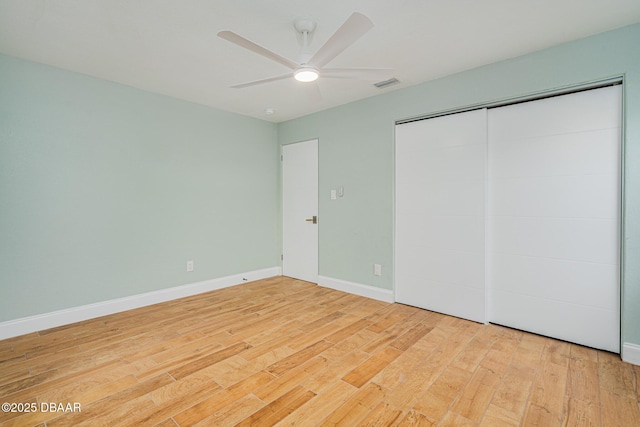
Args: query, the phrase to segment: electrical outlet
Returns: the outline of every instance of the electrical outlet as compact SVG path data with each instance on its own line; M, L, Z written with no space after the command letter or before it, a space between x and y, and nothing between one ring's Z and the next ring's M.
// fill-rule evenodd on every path
M186 268L187 272L191 272L194 271L194 261L192 260L188 260L186 263Z
M374 264L374 275L379 276L381 276L381 265L379 264Z

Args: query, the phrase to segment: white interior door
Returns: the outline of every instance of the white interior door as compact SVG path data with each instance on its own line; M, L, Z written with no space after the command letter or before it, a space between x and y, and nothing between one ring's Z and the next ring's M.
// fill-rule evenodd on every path
M399 302L480 322L485 322L485 196L486 174L486 110L475 110L396 126L396 187L395 274L395 299Z
M621 86L614 86L498 108L489 110L488 217L488 275L490 286L489 321L619 353L620 321L619 295L620 157Z
M317 284L318 271L318 140L311 140L304 142L296 143L282 146L283 215L283 258L282 263L283 275L311 282Z

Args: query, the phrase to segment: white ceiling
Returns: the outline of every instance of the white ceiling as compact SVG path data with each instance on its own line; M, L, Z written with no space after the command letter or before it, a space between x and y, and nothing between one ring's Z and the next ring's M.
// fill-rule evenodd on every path
M278 122L519 55L640 21L640 1L636 0L0 0L0 52L185 100L274 122ZM401 84L384 89L375 88L371 81L327 79L317 81L322 98L310 96L308 86L289 79L241 89L229 88L233 85L283 74L288 68L216 37L218 31L228 29L288 58L295 59L299 48L293 21L299 18L309 18L318 22L310 50L316 51L355 10L371 18L375 27L327 65L331 67L367 67L390 68ZM265 108L275 108L275 115L265 115Z

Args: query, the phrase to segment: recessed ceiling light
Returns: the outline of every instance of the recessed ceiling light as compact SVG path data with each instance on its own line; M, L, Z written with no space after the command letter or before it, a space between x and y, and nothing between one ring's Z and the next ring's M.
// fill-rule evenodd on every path
M276 111L275 109L271 107L267 107L264 111L266 115L273 115Z

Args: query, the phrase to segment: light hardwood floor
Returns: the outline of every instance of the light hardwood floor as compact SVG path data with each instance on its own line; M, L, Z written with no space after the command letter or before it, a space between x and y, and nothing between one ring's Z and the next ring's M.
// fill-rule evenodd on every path
M640 367L624 363L616 355L493 325L483 325L399 304L388 304L282 277L268 279L10 339L0 341L0 402L35 404L37 411L29 413L0 412L0 426L135 426L246 425L515 426L640 426L639 396ZM42 403L80 403L82 412L56 413L39 410Z

